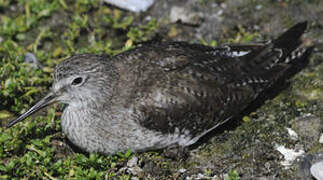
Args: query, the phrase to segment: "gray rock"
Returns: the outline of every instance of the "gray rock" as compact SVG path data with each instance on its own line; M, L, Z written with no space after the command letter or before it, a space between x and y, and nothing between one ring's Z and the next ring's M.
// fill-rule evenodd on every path
M139 157L134 156L136 157L131 158L127 163L128 168L129 167L133 167L137 166L138 158Z
M40 68L42 67L40 63L37 58L33 53L27 52L24 56L24 62L31 65L31 67L36 68Z
M173 22L180 22L185 24L194 25L198 25L201 23L203 18L201 13L194 12L189 9L182 7L175 6L171 8L170 15L170 21Z
M304 148L306 151L311 149L315 144L319 143L320 134L321 126L321 122L320 118L317 117L312 115L301 117L294 120L292 129L294 129L297 133L299 135L299 139L304 146Z
M312 165L310 169L312 176L313 176L318 180L323 180L323 161L319 161L321 162L318 162Z
M154 0L121 0L104 0L105 2L116 6L120 8L135 12L139 12L146 11L154 2Z
M322 180L322 178L321 179L317 177L321 177L323 177L318 175L322 175L323 169L322 170L323 160L323 153L318 153L316 154L308 154L301 159L299 164L298 177L298 178L303 179L312 179L312 176L316 178L318 180Z

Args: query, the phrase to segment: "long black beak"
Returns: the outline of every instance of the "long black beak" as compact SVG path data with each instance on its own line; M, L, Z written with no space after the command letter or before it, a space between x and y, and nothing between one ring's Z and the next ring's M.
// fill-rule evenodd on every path
M33 106L27 111L19 117L16 119L8 123L6 127L9 128L15 124L23 120L34 113L50 104L56 101L56 95L54 93L50 92L50 93L46 95L46 96Z

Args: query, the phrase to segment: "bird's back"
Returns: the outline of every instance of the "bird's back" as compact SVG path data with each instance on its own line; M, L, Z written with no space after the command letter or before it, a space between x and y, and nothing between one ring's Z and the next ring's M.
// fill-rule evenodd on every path
M163 42L144 44L136 48L116 56L113 61L120 76L119 82L115 96L120 106L126 109L131 109L133 120L148 129L166 134L184 135L191 138L187 141L181 145L188 145L193 143L201 136L210 130L240 113L262 92L281 79L288 78L291 70L306 63L312 49L297 49L301 42L300 37L306 29L306 23L300 23L290 29L274 41L262 44L230 45L214 48L212 47L181 42Z

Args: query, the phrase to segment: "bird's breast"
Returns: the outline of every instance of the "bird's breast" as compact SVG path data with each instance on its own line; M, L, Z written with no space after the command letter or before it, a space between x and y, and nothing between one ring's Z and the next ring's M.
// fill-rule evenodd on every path
M117 152L123 152L129 149L136 152L139 151L143 151L149 149L154 149L159 148L161 139L161 134L147 129L141 126L131 119L131 111L125 111L122 113L116 113L116 116L109 116L104 112L96 112L95 110L87 109L82 110L69 106L64 111L62 117L62 130L73 144L88 152L96 152L109 154L113 154Z

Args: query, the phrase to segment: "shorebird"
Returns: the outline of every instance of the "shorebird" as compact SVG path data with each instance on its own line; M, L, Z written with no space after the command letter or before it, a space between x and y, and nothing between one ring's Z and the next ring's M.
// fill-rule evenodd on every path
M243 112L262 92L271 87L280 79L285 79L293 68L306 64L312 51L313 47L299 47L302 43L300 38L306 29L308 23L302 22L294 26L276 39L267 43L235 44L229 44L217 47L213 47L183 42L160 42L144 43L132 49L112 57L91 54L75 55L59 63L55 69L53 86L48 94L26 112L6 126L10 127L24 119L40 109L54 102L59 102L67 105L63 112L61 119L62 130L73 144L88 152L96 152L108 154L125 151L129 149L136 152L166 148L173 145L185 147L195 143L205 134Z

